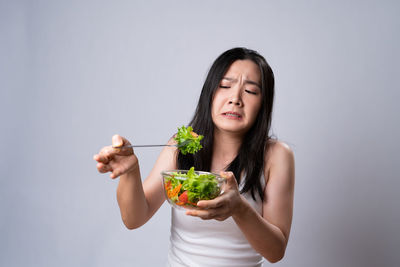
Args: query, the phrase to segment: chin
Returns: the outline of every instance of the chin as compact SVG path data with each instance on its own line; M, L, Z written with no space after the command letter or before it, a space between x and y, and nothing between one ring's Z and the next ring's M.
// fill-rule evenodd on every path
M227 132L231 133L242 134L246 133L247 129L245 127L238 125L227 124L223 124L219 126L216 125L217 128L221 131Z

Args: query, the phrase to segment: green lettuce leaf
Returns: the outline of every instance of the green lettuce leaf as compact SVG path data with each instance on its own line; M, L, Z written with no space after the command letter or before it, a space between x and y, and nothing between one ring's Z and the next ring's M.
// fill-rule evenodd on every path
M196 174L193 167L185 174L176 174L176 176L181 177L186 177L187 179L182 182L182 186L181 190L182 192L187 191L189 201L192 203L196 203L200 200L207 200L212 199L219 195L220 189L218 186L218 182L215 175L211 174Z
M202 146L200 142L204 137L193 132L193 128L190 126L187 127L183 126L179 128L178 127L178 131L175 138L174 138L178 145L180 151L184 156L188 153L193 154L200 150Z

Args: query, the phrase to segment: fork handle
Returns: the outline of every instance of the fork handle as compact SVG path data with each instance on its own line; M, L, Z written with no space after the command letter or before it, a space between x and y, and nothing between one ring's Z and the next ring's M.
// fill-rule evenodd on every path
M144 147L164 147L162 146L176 147L176 145L171 145L164 144L160 145L127 145L119 147L113 147L116 148L129 148Z
M166 146L171 147L177 147L179 148L184 146L191 142L189 141L191 140L187 140L183 142L180 145L176 144L170 145L166 144L154 145L127 145L119 147L113 147L116 148L127 148L144 147L162 147Z

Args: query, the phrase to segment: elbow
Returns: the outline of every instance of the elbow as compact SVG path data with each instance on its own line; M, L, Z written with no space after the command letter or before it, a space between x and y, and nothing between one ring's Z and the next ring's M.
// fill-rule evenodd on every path
M124 223L125 227L129 230L134 230L140 227L141 226L132 225Z
M125 226L128 230L134 230L140 228L143 224L144 223L133 222L135 221L130 221L126 219L122 218L124 219L122 219Z
M143 213L133 212L130 213L126 212L121 212L121 218L124 224L127 229L132 230L139 228L147 222L149 218L149 216L147 216Z
M276 263L280 261L284 258L286 249L286 242L282 242L284 243L280 246L276 248L277 249L273 251L275 252L268 255L267 254L265 258L271 263Z
M272 257L266 258L270 263L276 263L283 259L283 258L285 254L284 250L282 253L277 254Z

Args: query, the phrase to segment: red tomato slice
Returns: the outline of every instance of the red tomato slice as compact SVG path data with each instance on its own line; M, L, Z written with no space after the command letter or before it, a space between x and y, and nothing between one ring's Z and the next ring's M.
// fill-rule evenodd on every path
M188 201L188 198L187 191L184 191L178 198L180 202L185 203L189 202Z

